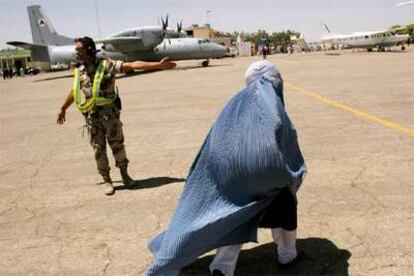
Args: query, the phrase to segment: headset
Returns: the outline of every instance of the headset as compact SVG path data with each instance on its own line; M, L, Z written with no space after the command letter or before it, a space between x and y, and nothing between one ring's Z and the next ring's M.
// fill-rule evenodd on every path
M77 38L76 37L75 42L81 42L85 49L86 53L90 56L95 56L98 51L99 53L99 50L96 50L96 46L95 43L92 38L86 36L81 38Z

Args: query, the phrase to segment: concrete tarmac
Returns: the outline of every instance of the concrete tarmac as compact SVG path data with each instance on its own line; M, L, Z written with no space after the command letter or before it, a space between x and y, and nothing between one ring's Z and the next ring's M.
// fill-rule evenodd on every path
M134 189L124 189L121 183L113 196L104 196L86 132L82 138L84 120L74 106L67 112L67 122L62 126L56 125L56 116L72 84L71 72L52 73L0 81L1 164L0 225L0 275L141 275L153 259L147 247L148 241L167 227L180 195L187 172L210 127L227 101L244 86L243 77L246 67L258 57L213 60L209 68L201 68L198 61L179 62L177 70L121 76L117 80L123 103L122 118L131 175L138 181ZM288 112L298 131L301 148L310 171L299 193L299 236L298 247L307 254L296 267L282 272L276 267L276 254L269 230L259 229L260 244L245 244L235 275L414 275L414 65L414 51L412 47L405 52L375 53L343 51L336 55L321 53L268 56L280 70L285 81L285 100ZM210 252L182 271L184 275L208 275L208 264L215 252ZM108 149L114 180L121 180Z

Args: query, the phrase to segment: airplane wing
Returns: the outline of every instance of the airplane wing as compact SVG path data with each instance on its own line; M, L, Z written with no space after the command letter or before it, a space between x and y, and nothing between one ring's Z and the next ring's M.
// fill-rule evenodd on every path
M40 61L49 62L50 60L48 49L48 45L36 44L18 41L10 41L5 44L29 50L31 51L31 56L34 61Z
M8 41L10 42L6 42L6 44L17 47L29 50L42 49L47 49L47 45L37 44L30 43L18 41Z
M105 50L112 51L128 52L137 51L143 51L152 49L153 45L145 45L145 44L141 37L137 37L136 36L132 37L110 37L94 41L97 43L102 43L104 46Z

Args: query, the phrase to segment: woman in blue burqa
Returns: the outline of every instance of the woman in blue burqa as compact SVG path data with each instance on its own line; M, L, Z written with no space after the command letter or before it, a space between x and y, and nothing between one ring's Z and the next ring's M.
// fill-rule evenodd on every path
M241 245L247 242L257 242L258 227L270 228L275 243L277 243L278 261L280 265L290 264L297 259L296 242L297 212L296 207L296 193L300 186L306 173L306 167L298 143L296 131L286 112L283 94L283 81L279 72L273 64L268 61L260 61L250 65L245 75L246 87L231 99L226 105L208 134L190 169L182 194L168 229L150 242L149 247L154 255L154 261L146 271L146 275L179 275L181 268L190 264L203 254L217 248L217 253L209 268L212 273L222 275L233 275Z

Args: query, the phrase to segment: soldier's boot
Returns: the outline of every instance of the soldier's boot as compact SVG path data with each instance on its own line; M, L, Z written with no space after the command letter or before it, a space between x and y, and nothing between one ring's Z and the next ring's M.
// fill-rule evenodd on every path
M110 176L111 175L103 175L103 179L104 181L103 185L104 187L104 191L105 195L113 195L115 192L115 190L113 186L112 180Z
M134 184L134 180L129 176L127 169L127 167L121 167L120 170L121 175L122 179L124 185L128 187L128 186L132 186Z

